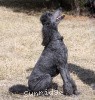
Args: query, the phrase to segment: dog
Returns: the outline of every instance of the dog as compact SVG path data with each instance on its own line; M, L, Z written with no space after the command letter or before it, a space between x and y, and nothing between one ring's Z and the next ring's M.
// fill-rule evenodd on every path
M68 52L67 48L64 43L63 38L59 33L58 30L58 25L63 18L64 20L65 15L62 15L62 8L60 8L53 12L46 12L41 16L40 20L42 24L42 40L43 38L42 45L44 46L44 50L43 51L32 72L29 78L28 83L28 87L18 85L10 87L9 90L10 92L15 93L22 93L26 90L27 91L37 92L41 91L45 91L47 88L47 90L51 88L52 82L53 77L54 77L59 74L61 75L63 82L63 91L65 95L69 95L76 94L77 92L77 88L75 83L71 77L70 78L70 74L68 70L68 61L67 63L68 57Z

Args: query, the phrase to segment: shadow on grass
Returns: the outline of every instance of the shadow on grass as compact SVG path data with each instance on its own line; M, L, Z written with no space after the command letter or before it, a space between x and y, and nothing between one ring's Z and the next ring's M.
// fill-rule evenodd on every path
M83 83L90 85L94 83L95 83L95 72L91 70L82 68L83 67L78 66L74 64L69 63L71 64L69 64L69 69L71 73L73 72L74 73L79 77L82 82L83 80Z
M39 3L35 2L23 1L10 1L4 0L6 1L0 1L0 6L12 9L14 13L15 12L20 12L25 13L30 15L33 14L37 14L38 12L42 12L47 10L48 7L45 5L49 5L51 4L46 4L50 2L41 3L37 2Z

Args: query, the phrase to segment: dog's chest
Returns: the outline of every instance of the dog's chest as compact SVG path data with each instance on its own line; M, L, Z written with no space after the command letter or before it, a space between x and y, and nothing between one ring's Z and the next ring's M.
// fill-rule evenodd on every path
M52 77L56 76L59 72L59 69L58 71L57 66L52 66L48 69L47 70L47 71L51 76Z

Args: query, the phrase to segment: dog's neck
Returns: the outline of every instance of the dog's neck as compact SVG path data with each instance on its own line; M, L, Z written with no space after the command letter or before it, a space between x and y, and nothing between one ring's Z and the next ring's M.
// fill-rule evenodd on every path
M47 46L51 41L60 40L58 39L62 40L63 39L61 35L59 34L57 26L51 26L53 27L49 26L43 26L42 31L42 36L43 40L42 44L43 46Z

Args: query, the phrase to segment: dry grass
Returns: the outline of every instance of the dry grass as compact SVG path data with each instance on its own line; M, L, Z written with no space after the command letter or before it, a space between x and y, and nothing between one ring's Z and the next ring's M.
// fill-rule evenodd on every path
M25 96L17 95L12 95L8 93L8 88L13 85L18 83L22 84L27 85L27 78L29 75L31 71L27 69L33 68L43 49L41 45L41 40L42 42L41 35L41 25L39 21L40 15L36 16L30 15L30 16L24 13L18 13L14 12L10 9L8 9L4 7L0 7L0 100L40 100L38 99L47 100L95 100L95 91L91 88L91 84L95 83L95 19L90 19L86 17L80 17L66 16L66 18L60 23L59 28L60 33L64 36L64 40L68 48L69 54L69 62L71 74L75 81L77 85L78 89L81 94L77 96L72 96L70 97L62 95L52 95L48 97L33 97L29 95L23 95ZM60 91L62 88L62 81L59 75L54 80L58 85Z

